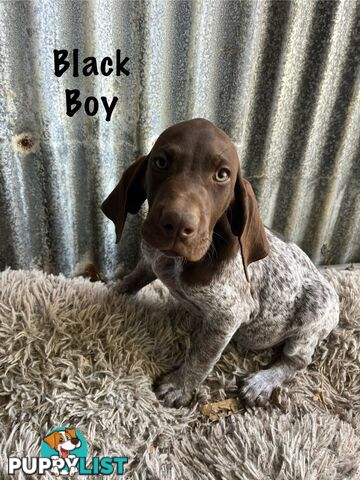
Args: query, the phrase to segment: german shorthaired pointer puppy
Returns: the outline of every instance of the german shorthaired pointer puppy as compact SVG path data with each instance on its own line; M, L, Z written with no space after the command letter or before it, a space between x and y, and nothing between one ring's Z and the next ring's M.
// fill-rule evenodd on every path
M210 372L232 337L240 349L261 350L280 345L282 355L273 365L248 376L240 389L240 396L248 405L262 405L267 402L273 390L311 362L316 345L329 334L338 322L339 312L338 296L332 287L318 271L304 252L294 244L284 241L263 225L259 215L256 199L250 183L241 177L239 161L235 147L226 134L207 120L193 119L168 128L160 135L149 154L138 159L125 171L119 183L102 205L103 212L114 222L118 242L122 233L127 213L136 214L144 201L148 199L149 211L142 227L142 257L135 269L121 280L117 287L119 292L133 294L156 278L160 279L174 296L196 317L199 325L182 366L158 379L155 392L164 405L177 407L188 404L195 390Z

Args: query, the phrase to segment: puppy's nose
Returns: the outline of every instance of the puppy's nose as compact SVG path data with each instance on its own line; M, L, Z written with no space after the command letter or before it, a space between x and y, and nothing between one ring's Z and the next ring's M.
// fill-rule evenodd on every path
M72 444L77 445L79 441L79 439L77 438L72 438L71 441Z
M195 233L197 226L197 222L196 218L193 214L189 213L182 213L175 211L166 211L162 213L160 220L160 225L164 234L169 238L179 237L184 240L191 238Z

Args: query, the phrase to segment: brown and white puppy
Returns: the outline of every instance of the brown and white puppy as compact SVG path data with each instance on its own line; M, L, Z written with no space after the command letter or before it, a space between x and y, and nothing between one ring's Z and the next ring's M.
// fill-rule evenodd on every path
M68 457L69 453L73 450L80 447L81 443L80 439L76 435L75 429L67 429L63 431L56 431L45 437L44 440L51 448L55 450L59 453L59 457L64 458Z
M77 437L75 429L67 429L60 431L55 431L45 437L44 440L50 447L58 452L58 456L64 459L68 457L71 453L71 451L81 446L81 440ZM65 471L61 473L67 474L68 472L72 477L77 471L76 467L71 467L69 472ZM56 466L52 471L58 476L60 472Z
M170 127L160 135L149 154L138 159L125 171L119 183L102 205L103 212L114 222L118 242L122 233L127 213L137 213L144 201L148 199L149 211L142 227L142 257L134 271L121 280L118 292L132 294L156 278L161 279L174 296L182 302L197 319L199 326L183 365L159 380L156 390L157 396L168 406L186 405L190 400L194 390L207 376L233 336L240 348L257 350L283 344L281 359L269 369L260 371L248 377L241 388L240 394L249 405L264 404L269 398L273 389L292 377L296 370L308 365L318 341L328 335L338 321L338 299L334 290L318 272L307 256L296 245L282 240L269 230L265 230L260 218L254 193L249 182L242 178L236 148L225 133L206 120L194 119Z

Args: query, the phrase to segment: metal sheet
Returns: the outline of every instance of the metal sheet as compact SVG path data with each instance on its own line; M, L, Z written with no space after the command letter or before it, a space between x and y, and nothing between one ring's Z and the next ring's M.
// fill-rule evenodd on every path
M140 216L130 218L121 245L116 247L113 226L98 209L101 202L116 184L123 170L138 154L148 152L160 132L173 123L193 117L206 117L228 133L237 146L244 174L250 179L257 193L264 222L300 245L316 263L324 264L360 261L360 187L359 133L360 125L359 71L359 3L353 0L333 1L156 1L43 1L0 1L0 267L28 268L39 267L49 271L72 274L81 260L94 259L106 274L113 270L120 260L132 264L137 258ZM129 58L130 76L73 76L67 71L60 79L53 74L53 49L79 49L81 58L93 55L99 58L115 55L117 47ZM82 99L89 95L119 97L112 119L106 123L103 110L92 118L81 111L71 118L65 114L65 89L80 89Z

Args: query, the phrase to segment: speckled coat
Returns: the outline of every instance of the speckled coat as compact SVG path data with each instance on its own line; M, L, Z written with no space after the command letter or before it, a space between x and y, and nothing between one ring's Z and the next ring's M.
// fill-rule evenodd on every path
M223 263L217 274L208 285L202 286L187 285L181 278L183 263L182 258L169 258L143 241L142 246L143 257L133 272L122 280L117 287L120 292L135 292L157 277L167 286L171 293L197 318L199 327L194 335L190 349L183 364L176 370L162 377L156 386L156 394L167 406L178 406L188 404L196 387L205 379L233 336L240 350L261 350L277 345L282 347L281 358L269 368L250 375L245 379L240 391L241 397L250 405L261 405L266 403L274 389L293 376L296 371L307 366L311 361L316 345L329 334L339 321L339 307L338 296L333 288L319 272L304 252L294 244L283 240L266 228L266 235L271 249L268 256L248 266L249 282L245 276L240 250L235 257Z

